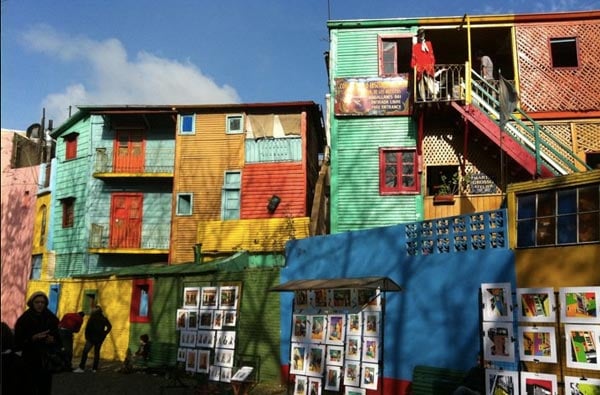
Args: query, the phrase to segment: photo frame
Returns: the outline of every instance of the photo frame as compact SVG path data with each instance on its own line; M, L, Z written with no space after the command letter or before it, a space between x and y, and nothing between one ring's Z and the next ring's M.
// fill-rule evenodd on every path
M221 310L215 310L213 314L213 319L212 328L217 330L222 329L223 325L223 311Z
M307 345L302 343L301 343L291 343L291 350L290 373L293 374L300 375L304 375L306 372Z
M209 380L212 381L220 381L220 374L221 368L218 366L211 365L209 368Z
M329 306L330 306L337 310L346 310L352 306L352 289L332 289L329 293Z
M253 372L254 371L254 367L250 366L241 366L236 372L231 379L231 381L244 381L248 379Z
M187 349L186 359L185 364L185 370L191 372L195 372L197 369L197 350L193 349Z
M559 303L562 322L567 323L596 324L600 324L600 315L598 301L600 297L600 287L570 287L560 288L559 293Z
M480 290L481 294L483 321L513 321L512 308L512 304L511 283L483 283Z
M369 389L373 390L377 390L379 370L379 365L371 363L363 363L361 369L361 388Z
M344 385L349 386L360 387L360 363L357 361L346 361L344 368Z
M198 311L196 310L189 310L186 316L186 329L191 330L196 330L198 327Z
M186 328L187 322L187 312L190 310L182 309L177 309L176 316L176 329L179 330L184 330L188 328Z
M218 309L218 287L202 287L201 292L201 302L200 307L203 309Z
M555 329L554 327L546 327L525 326L518 329L519 333L520 348L520 359L524 361L528 361L550 363L557 363L557 353Z
M213 311L211 310L200 310L199 312L198 325L198 329L212 329L213 321Z
M369 311L363 313L363 336L379 336L380 330L380 316L379 312Z
M220 381L223 382L229 383L231 382L232 374L232 368L224 367L222 367L220 373Z
M359 312L355 313L351 313L347 315L347 335L355 335L359 336L362 335L362 314Z
M512 323L496 322L482 322L483 336L484 359L490 361L515 362L515 349Z
M329 345L327 347L326 364L333 366L343 366L344 358L344 347L342 346Z
M306 376L298 376L298 374L295 378L294 391L294 395L307 395L308 393L308 380Z
M321 395L322 393L322 383L320 378L309 377L308 382L308 390L310 395Z
M239 286L221 286L219 289L219 308L225 310L236 310L238 306L239 292Z
M178 349L177 358L177 362L186 362L187 350L188 349L181 347L179 348Z
M517 306L517 320L527 322L556 322L556 300L553 288L517 288L516 292Z
M237 322L237 311L233 310L225 310L224 313L224 321L223 325L227 327L235 327Z
M302 314L293 314L293 329L291 339L292 342L301 342L305 341L308 337L307 338L308 319L306 315Z
M345 358L348 360L360 360L361 355L361 351L362 345L360 336L348 336L346 340L346 353Z
M345 337L345 315L341 314L334 314L327 317L328 326L327 331L327 343L332 344L343 345Z
M198 350L198 361L197 372L202 373L209 373L210 363L210 350Z
M565 385L565 389L564 394L567 395L594 394L600 394L600 379L592 378L575 377L571 376L565 376L564 379Z
M311 337L309 337L311 342L325 342L327 325L326 320L326 315L312 315L307 317L307 321L309 325L308 328L307 333Z
M220 348L235 349L236 339L236 331L216 331L216 337L215 346Z
M551 394L558 394L557 381L557 376L552 374L537 373L531 372L521 372L521 380L520 393L524 395Z
M381 311L381 293L380 289L356 289L356 303L362 310L375 311Z
M366 389L362 388L354 387L345 387L345 390L344 395L366 395Z
M215 350L214 365L222 367L229 367L229 368L233 367L234 361L234 349L216 348Z
M325 383L324 388L325 390L338 392L340 388L340 385L342 378L341 366L327 366L325 372Z
M309 294L308 290L297 290L299 291L294 291L294 305L295 311L301 311L306 309L310 307ZM303 387L306 388L306 385Z
M325 346L316 344L309 344L308 347L306 357L306 376L322 377L324 372L325 362Z
M193 348L196 346L197 338L197 332L194 330L184 330L180 331L180 346Z
M329 298L328 297L328 293L326 289L318 289L313 291L312 292L312 301L313 307L318 308L324 308L328 307Z
M200 287L184 287L183 298L183 304L182 304L184 308L194 309L198 309L200 301Z
M516 371L512 371L497 369L486 369L485 376L486 394L519 395L519 373Z
M600 346L600 326L594 325L583 325L565 324L564 329L566 356L566 367L595 370L600 370L600 365L597 354L598 347Z
M377 337L363 337L362 352L362 362L372 362L377 363L379 360L379 342Z
M214 331L206 330L201 330L197 331L197 338L196 345L200 347L214 348L215 346L215 333Z

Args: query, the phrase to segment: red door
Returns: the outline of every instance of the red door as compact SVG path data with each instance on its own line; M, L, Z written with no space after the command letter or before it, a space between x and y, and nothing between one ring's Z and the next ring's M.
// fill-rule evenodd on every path
M143 198L143 194L125 194L117 193L112 195L111 214L110 245L111 248L140 248L141 242L142 210Z
M139 131L118 131L114 149L114 172L122 172L139 173L144 172L145 142L143 138L143 134Z

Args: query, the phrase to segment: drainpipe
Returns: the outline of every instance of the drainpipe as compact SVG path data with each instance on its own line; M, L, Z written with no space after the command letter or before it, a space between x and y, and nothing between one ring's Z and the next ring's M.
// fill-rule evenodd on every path
M199 264L201 264L203 260L202 255L202 243L197 243L199 244L195 244L193 248L194 250L194 263Z

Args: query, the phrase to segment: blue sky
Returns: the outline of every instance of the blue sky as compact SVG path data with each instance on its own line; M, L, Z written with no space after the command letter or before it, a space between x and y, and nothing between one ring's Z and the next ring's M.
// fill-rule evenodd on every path
M600 9L600 0L425 0L413 1L387 0L216 0L1 0L1 128L22 130L41 119L43 108L56 127L67 119L69 106L119 104L204 104L273 102L307 100L323 103L328 88L323 52L328 50L327 20L409 17L453 16L507 13L522 13Z

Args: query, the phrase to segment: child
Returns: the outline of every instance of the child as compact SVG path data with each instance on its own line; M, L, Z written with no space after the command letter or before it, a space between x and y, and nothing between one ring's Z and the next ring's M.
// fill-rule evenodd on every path
M144 361L148 361L150 354L150 342L148 334L144 334L140 336L140 345L138 349L135 354L136 357Z

